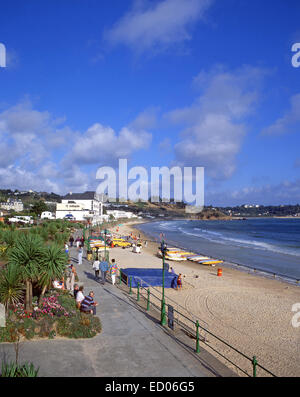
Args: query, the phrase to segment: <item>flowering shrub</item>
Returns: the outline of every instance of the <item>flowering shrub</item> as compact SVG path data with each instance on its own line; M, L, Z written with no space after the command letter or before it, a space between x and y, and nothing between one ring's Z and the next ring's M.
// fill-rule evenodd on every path
M91 338L101 331L101 323L99 318L89 314L81 313L76 307L74 298L65 291L52 291L48 292L42 300L39 307L37 299L33 299L33 313L25 311L24 304L18 303L9 311L6 323L6 327L0 328L0 342L16 342L20 336L27 340L36 337L53 339L57 336L72 338Z
M24 309L24 304L19 303L15 306L14 313L18 319L24 318L28 318L33 317L31 318L39 319L45 316L55 317L53 316L59 317L63 316L68 317L74 316L76 312L75 311L68 311L58 302L57 295L54 294L50 296L43 298L42 302L40 306L34 305L34 309L32 313L28 312Z

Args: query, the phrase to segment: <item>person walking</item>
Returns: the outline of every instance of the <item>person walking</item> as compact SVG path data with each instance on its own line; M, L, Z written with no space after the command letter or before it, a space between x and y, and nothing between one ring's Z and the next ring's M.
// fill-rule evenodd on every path
M100 263L100 268L101 274L102 284L105 284L106 278L106 274L109 268L109 265L107 261L106 260L102 260Z
M118 267L115 261L115 259L112 259L112 262L109 269L110 271L111 278L112 282L112 285L115 285L117 270L118 272Z
M71 235L69 239L70 247L73 247L74 237Z
M78 249L78 265L82 265L83 249L81 245L80 245Z
M100 262L98 258L96 256L96 258L93 264L93 268L95 272L95 280L98 281L99 279L99 273L100 267L99 269Z
M65 252L68 258L69 254L69 248L67 243L66 241L64 248L65 248Z
M84 246L84 242L85 242L84 236L82 236L80 240L81 245Z

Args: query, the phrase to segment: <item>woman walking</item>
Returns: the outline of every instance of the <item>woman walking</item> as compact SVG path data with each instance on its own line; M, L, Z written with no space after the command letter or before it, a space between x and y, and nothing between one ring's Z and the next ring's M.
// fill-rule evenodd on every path
M82 263L83 249L81 245L80 245L78 249L78 265L82 265Z

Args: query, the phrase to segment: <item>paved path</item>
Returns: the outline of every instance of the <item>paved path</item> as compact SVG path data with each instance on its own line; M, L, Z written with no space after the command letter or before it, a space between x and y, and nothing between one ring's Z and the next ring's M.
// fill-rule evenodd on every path
M95 293L95 298L99 303L97 311L102 323L102 332L92 339L82 339L78 340L66 339L31 341L22 343L20 353L20 362L30 361L40 368L38 376L80 376L157 377L189 377L218 376L231 374L221 364L216 366L216 360L208 360L204 363L200 362L198 357L189 352L166 333L162 327L138 308L130 298L116 286L112 286L108 281L104 286L95 281L92 265L84 259L81 267L74 261L80 281L83 282L85 295L92 289ZM14 345L5 343L0 345L0 359L14 359ZM77 257L75 248L70 248L71 257Z

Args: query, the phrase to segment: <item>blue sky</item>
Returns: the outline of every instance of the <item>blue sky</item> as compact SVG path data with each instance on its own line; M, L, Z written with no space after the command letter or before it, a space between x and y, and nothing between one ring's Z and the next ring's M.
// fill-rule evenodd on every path
M300 203L300 69L292 66L292 45L300 40L300 3L296 0L253 1L245 0L101 0L36 0L2 1L0 16L0 41L7 49L7 68L0 68L0 132L2 149L0 159L0 187L5 188L53 191L60 194L97 188L96 173L99 166L117 166L119 158L127 158L131 166L205 166L205 205L233 205L247 203L263 204Z

